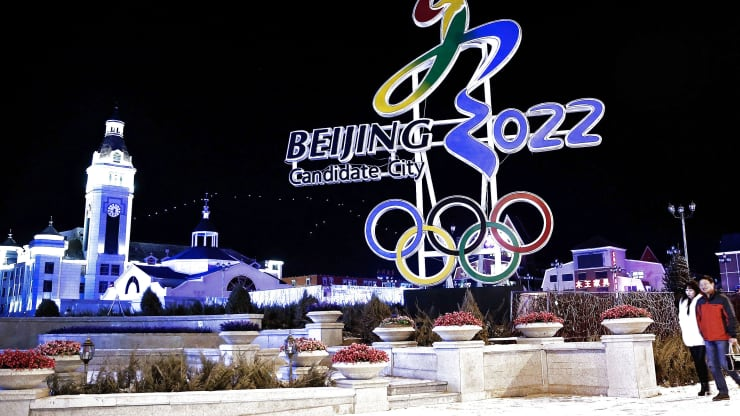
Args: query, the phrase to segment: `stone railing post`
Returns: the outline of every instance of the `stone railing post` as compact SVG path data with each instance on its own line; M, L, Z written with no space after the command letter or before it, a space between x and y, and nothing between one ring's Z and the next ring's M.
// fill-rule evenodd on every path
M433 347L437 356L437 380L446 381L448 391L459 393L461 401L481 400L485 398L483 359L484 341L450 341L434 342Z
M653 352L654 334L630 334L626 335L605 335L601 337L601 342L605 345L606 365L609 385L607 395L613 397L649 398L660 394L657 385Z

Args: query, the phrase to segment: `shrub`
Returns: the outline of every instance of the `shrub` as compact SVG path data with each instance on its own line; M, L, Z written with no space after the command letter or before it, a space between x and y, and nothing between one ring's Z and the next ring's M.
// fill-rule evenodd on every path
M332 363L349 363L368 362L372 363L387 362L389 361L389 357L385 351L376 349L365 344L354 343L349 346L339 349L332 357Z
M481 320L475 317L472 313L464 311L458 311L456 312L449 312L442 315L436 318L434 322L434 326L460 326L467 325L484 326Z
M522 315L516 318L513 323L516 325L531 323L545 323L550 322L563 323L564 319L550 312L531 312L524 315Z
M225 307L226 314L236 314L251 313L253 312L253 308L248 290L243 285L237 285L232 289Z
M161 303L158 297L151 289L152 288L147 288L142 295L141 302L141 310L144 315L153 316L157 316L163 314L163 308Z
M651 313L647 309L638 307L631 305L623 304L625 305L621 305L615 306L606 310L600 314L601 320L608 319L630 318L634 318L643 317L652 318Z
M243 320L239 321L227 321L220 324L221 331L258 331L261 329L259 325L250 321Z
M60 315L59 309L56 303L50 299L43 299L37 308L35 314L36 317L59 317Z

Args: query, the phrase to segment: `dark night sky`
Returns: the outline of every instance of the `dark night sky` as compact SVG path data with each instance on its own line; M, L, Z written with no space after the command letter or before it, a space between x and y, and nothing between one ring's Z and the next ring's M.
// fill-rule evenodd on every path
M283 162L290 131L388 121L375 114L371 101L377 89L397 70L439 42L439 25L417 28L411 17L414 1L288 3L271 8L265 3L202 9L46 9L14 13L21 30L2 29L8 44L4 51L6 106L3 112L5 192L0 203L0 230L12 229L15 241L26 245L53 218L58 231L83 225L85 170L103 137L104 125L117 101L124 122L126 143L137 169L132 240L186 244L199 218L203 193L212 192L212 220L221 233L220 245L259 259L284 259L286 275L321 273L373 276L377 269L394 267L369 251L362 232L365 217L376 203L389 198L414 199L414 182L386 179L378 183L295 188L288 183L289 166ZM503 159L498 175L499 194L523 190L539 195L552 207L556 228L548 245L527 260L542 268L556 258L569 262L571 248L597 235L627 249L628 258L638 258L647 245L665 262L670 245L682 246L681 223L666 211L667 204L698 204L695 216L686 221L690 265L699 273L718 274L715 252L723 233L740 232L737 205L738 149L734 110L740 83L739 26L726 24L731 14L706 6L714 15L697 10L674 10L668 15L616 10L610 4L577 8L573 6L501 5L479 0L469 2L470 28L498 19L517 20L523 33L520 47L508 65L492 78L494 112L552 101L563 104L580 97L598 98L606 104L605 116L593 130L604 139L598 147L531 153L526 149ZM454 116L451 99L471 74L477 55L471 61L460 60L447 85L426 100L427 115L438 120ZM474 195L478 183L464 164L458 162L433 173L439 197L455 194ZM524 225L523 234L537 235L537 227Z

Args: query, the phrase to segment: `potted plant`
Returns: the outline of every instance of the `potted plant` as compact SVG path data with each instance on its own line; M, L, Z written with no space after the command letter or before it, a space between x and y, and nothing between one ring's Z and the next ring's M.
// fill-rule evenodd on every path
M295 350L292 359L294 365L301 367L309 367L320 364L323 359L329 355L326 345L321 341L317 339L305 337L299 337L294 339ZM279 354L286 362L291 363L291 357L288 357L285 351L285 345L281 345Z
M55 362L52 358L41 353L35 349L27 350L7 349L0 352L0 388L5 389L25 389L32 388L40 384L49 376L54 374Z
M387 366L390 360L388 354L384 351L364 344L354 343L336 351L332 357L332 367L340 372L345 378L361 380L374 378L379 374L381 370Z
M550 312L544 311L535 311L518 316L513 322L516 329L520 331L526 338L539 338L552 337L563 327L564 319Z
M378 336L385 342L407 341L415 332L415 324L412 318L404 315L394 315L390 317L384 318L373 331Z
M306 308L307 312L307 316L313 323L335 323L342 315L341 306L332 303L320 302L312 303Z
M37 351L46 356L53 358L55 362L55 369L57 373L63 373L72 372L78 369L83 363L80 356L81 343L76 341L55 339L44 342L36 347Z
M601 324L607 328L612 334L616 335L633 334L641 333L653 322L651 313L646 309L626 304L611 307L600 314Z
M469 312L465 311L457 311L455 312L449 312L439 316L435 319L432 331L441 337L445 341L467 341L472 339L476 334L482 330L483 325L482 321Z
M226 321L220 324L220 330L219 335L226 343L234 345L245 344L249 344L259 335L260 325L254 322L246 320L234 320L232 321Z

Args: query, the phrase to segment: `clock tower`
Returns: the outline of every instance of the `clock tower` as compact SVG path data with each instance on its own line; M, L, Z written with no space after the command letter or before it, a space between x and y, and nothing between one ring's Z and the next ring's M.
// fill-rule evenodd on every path
M113 116L105 122L105 135L99 149L93 153L92 162L87 169L83 246L86 262L83 281L84 287L84 299L98 299L112 282L123 272L123 268L128 259L131 226L135 168L124 142L123 130L125 123L120 120L116 106Z

